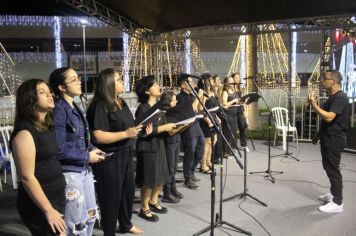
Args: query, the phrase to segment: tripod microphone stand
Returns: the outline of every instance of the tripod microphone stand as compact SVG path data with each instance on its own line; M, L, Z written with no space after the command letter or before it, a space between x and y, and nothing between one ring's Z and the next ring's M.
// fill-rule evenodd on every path
M232 196L224 199L222 200L223 202L231 200L235 198L242 198L246 200L246 197L249 197L262 205L266 207L268 206L268 205L255 197L248 193L247 184L247 152L245 148L244 150L244 188L243 192Z
M262 205L267 207L267 204L261 201L248 193L247 184L247 150L243 148L244 152L244 190L243 192L224 199L222 200L223 202L228 201L237 197L246 199L246 197L249 197L256 201ZM251 93L249 94L244 96L243 100L247 102L246 103L247 105L253 102L255 102L261 97L259 94L255 93Z
M251 174L266 173L265 178L273 183L275 183L275 179L273 176L273 174L282 174L285 172L279 171L272 171L270 167L271 167L271 129L271 118L272 114L270 108L266 102L263 96L261 96L262 99L267 107L269 112L268 123L268 167L266 171L252 172L249 173Z
M238 232L240 232L248 235L252 235L251 233L223 220L221 211L219 216L214 222L215 204L215 178L216 174L214 166L214 161L212 161L211 184L211 219L210 226L207 227L192 235L195 236L200 235L210 230L210 236L214 236L214 229L221 226L225 224L229 226ZM205 106L199 97L196 91L195 91L190 83L187 83L189 86L192 92L202 106L206 114L210 120L213 125L212 128L213 129L210 134L211 139L212 143L212 156L214 153L214 146L213 144L214 134L215 130L222 138L227 145L230 150L232 151L232 147L230 145L227 141L220 128L215 121L211 114ZM232 152L238 164L242 170L243 166L238 159L235 152ZM195 76L189 75L185 76L197 78L202 80L202 78ZM222 209L222 206L219 207Z

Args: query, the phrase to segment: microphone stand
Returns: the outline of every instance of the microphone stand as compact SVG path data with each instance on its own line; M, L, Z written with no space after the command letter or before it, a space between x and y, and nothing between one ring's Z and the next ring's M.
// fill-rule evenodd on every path
M222 219L222 215L216 219L216 222L214 222L215 204L215 178L216 174L214 165L214 161L212 161L211 184L211 217L210 226L207 227L193 234L193 236L201 235L202 234L210 230L210 236L214 236L214 230L215 228L220 227L225 224L229 226L238 232L249 235L252 235L252 233L223 220ZM227 145L230 150L233 154L237 163L241 169L243 169L243 165L242 164L238 159L236 155L232 150L232 148L228 142L223 134L221 129L217 124L213 118L211 114L205 106L201 99L199 97L196 91L195 91L190 83L187 83L189 86L192 92L196 98L202 106L205 113L213 124L211 134L210 132L212 147L212 155L214 152L214 147L213 143L214 133L217 132L222 138ZM201 80L203 78L197 77Z
M84 113L85 111L86 113L88 106L87 102L88 104L87 96L84 96L82 93L79 97L79 98L81 102L82 108L83 106ZM86 101L83 101L83 97L84 99Z
M247 186L247 150L243 148L244 156L244 190L243 192L224 199L222 197L222 189L223 163L223 158L221 158L220 167L220 178L221 182L220 197L220 214L222 214L222 202L228 201L238 197L246 199L246 197L249 197L258 202L263 206L267 206L267 204L254 197L248 193L246 192L248 191ZM227 119L227 118L219 101L217 100L218 105L222 115L227 122ZM212 90L217 99L217 95L215 90L212 85L210 80L208 80L210 84L210 85L213 89ZM232 132L228 123L228 121L227 123L228 127L231 134L232 136ZM240 156L241 158L241 155L239 149L237 149ZM235 142L237 146L237 141L235 141ZM216 217L219 217L218 213Z
M255 174L264 173L268 174L264 176L266 180L268 180L272 182L273 183L275 183L275 179L273 176L273 174L282 174L285 172L279 171L272 171L271 168L271 127L271 121L272 113L270 108L261 93L261 97L268 110L269 113L268 118L268 167L266 171L250 172L250 174ZM259 92L260 90L255 81L252 79L255 84L255 85L257 88Z

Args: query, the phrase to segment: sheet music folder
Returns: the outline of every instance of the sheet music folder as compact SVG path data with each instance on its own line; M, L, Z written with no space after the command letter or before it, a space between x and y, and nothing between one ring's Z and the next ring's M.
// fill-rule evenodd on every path
M257 101L261 96L258 93L254 92L252 93L250 93L242 97L241 98L240 100L244 102L248 105L253 102Z
M165 113L165 111L160 109L160 108L157 103L157 106L155 105L149 109L146 113L137 117L134 122L135 126L141 125L145 126L149 124L162 117Z
M189 124L193 123L195 120L203 118L203 115L199 114L199 115L194 116L190 118L183 120L180 121L175 123L176 126L182 125Z

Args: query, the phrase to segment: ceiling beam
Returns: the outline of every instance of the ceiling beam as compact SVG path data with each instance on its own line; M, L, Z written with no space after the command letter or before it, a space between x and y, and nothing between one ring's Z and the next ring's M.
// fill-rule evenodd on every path
M151 40L160 41L176 39L184 39L189 38L193 39L210 38L221 38L236 37L240 35L255 34L280 33L294 31L292 32L314 31L340 29L349 30L354 32L356 28L355 18L356 12L355 14L320 17L316 17L299 19L282 20L270 22L263 22L243 24L237 24L217 26L197 27L198 28L184 29L166 33L156 34L153 33L147 36Z
M142 39L146 37L146 34L149 34L149 30L145 29L137 24L122 16L95 0L61 0L65 3L69 5L90 16L95 17L110 25L117 28L130 35L137 38Z

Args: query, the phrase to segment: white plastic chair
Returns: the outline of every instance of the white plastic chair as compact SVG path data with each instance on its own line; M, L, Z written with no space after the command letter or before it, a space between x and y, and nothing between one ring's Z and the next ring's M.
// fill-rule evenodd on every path
M275 147L276 139L277 135L282 136L283 144L283 150L286 151L287 141L287 137L293 137L293 142L297 141L297 149L299 149L298 136L296 127L290 125L288 113L288 109L281 107L275 107L271 109L273 116L275 120L275 126L276 126L274 138L274 145Z
M11 152L10 151L10 145L9 143L10 139L10 135L14 127L10 126L2 126L4 127L0 127L1 140L0 147L1 145L0 151L3 158L2 162L10 162L11 173L13 188L17 190L17 172L14 160ZM4 176L4 183L8 182L7 181L7 170L5 167Z

